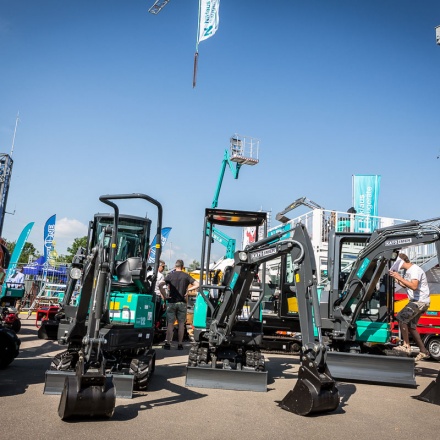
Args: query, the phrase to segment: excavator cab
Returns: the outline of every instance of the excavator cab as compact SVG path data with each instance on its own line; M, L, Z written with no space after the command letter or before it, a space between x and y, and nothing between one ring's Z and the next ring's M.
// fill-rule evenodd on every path
M101 195L100 200L113 208L114 214L97 214L90 224L87 249L80 249L73 261L58 329L58 341L68 348L53 358L50 368L46 373L44 394L61 394L58 412L62 419L81 416L112 417L116 397L131 398L134 389L145 390L155 368L155 352L152 348L154 336L156 300L154 289L161 251L162 205L154 199L144 194ZM119 207L114 201L124 199L142 199L157 207L157 242L154 263L150 266L146 264L149 252L151 219L119 214ZM79 300L72 306L70 297L79 285Z

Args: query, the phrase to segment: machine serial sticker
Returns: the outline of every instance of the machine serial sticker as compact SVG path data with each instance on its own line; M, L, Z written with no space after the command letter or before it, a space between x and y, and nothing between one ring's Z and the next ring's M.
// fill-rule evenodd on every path
M385 242L385 246L393 246L407 244L412 243L413 240L410 238L405 238L407 239L402 239L390 240Z

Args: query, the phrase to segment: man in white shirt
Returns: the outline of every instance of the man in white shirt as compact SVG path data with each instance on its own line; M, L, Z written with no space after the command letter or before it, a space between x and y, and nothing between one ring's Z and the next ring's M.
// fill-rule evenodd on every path
M420 335L417 330L417 324L422 314L429 308L430 302L430 291L425 272L418 265L411 263L406 254L400 253L396 262L390 270L389 275L396 280L399 285L406 288L409 302L396 316L398 321L404 343L403 345L395 348L396 350L405 352L409 355L411 351L409 337L410 333L420 350L416 358L416 362L425 359L429 357L429 353L422 341ZM402 269L405 271L403 278L398 271Z

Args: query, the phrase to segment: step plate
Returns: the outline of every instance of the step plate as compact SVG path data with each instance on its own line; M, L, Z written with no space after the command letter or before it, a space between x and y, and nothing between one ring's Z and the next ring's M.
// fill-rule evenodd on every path
M397 356L387 356L364 354L360 354L337 352L327 352L327 356L326 361L331 375L335 380L363 382L416 388L415 373L415 363L413 358L405 358Z
M209 388L220 389L263 392L267 392L267 371L255 371L233 370L219 369L199 367L189 367L188 365L185 386L190 387Z

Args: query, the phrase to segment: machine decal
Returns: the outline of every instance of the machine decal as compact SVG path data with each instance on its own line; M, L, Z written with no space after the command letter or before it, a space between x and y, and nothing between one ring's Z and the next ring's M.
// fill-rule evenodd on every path
M234 273L233 277L230 283L230 287L232 290L235 286L236 282L238 278L238 273Z
M264 257L276 254L277 253L277 249L275 248L270 248L265 250L264 250L250 254L250 258L252 262L256 261Z
M356 275L358 278L362 278L367 268L370 263L370 260L367 258L365 258L360 267Z
M404 239L399 239L386 241L384 245L387 246L391 246L408 244L412 243L413 240L411 238L408 238Z

